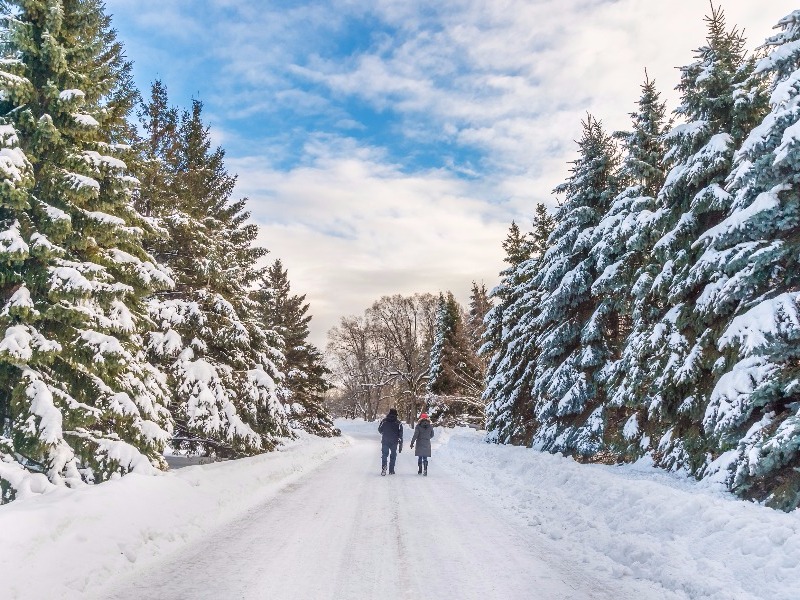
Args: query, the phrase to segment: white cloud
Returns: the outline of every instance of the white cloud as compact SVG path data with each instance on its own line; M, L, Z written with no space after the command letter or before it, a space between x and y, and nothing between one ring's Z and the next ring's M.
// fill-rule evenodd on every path
M443 3L378 0L374 10L399 31L394 41L343 61L340 57L314 58L294 71L316 83L325 83L333 93L359 97L381 110L390 108L405 115L413 132L421 115L433 134L451 135L460 143L477 146L490 153L492 170L502 169L518 173L534 170L543 156L541 148L553 149L553 141L540 141L536 138L569 140L578 135L582 118L588 110L612 128L626 128L646 67L675 107L676 67L693 62L693 49L703 44L708 3L691 0L656 2L649 0L507 0L500 2L465 0ZM755 8L750 0L728 0L720 3L727 12L729 25L744 21L756 36L751 46L760 44L778 18L793 8L791 0L773 0L770 11ZM570 157L570 151L559 143L562 159Z
M582 118L590 111L610 130L627 128L646 68L674 109L679 66L692 62L693 50L704 43L707 1L685 0L348 0L273 5L233 0L135 0L106 0L110 9L161 35L167 26L183 43L194 37L198 53L174 57L140 39L131 55L135 60L142 56L165 70L165 83L183 78L207 91L206 106L213 119L215 139L231 143L238 154L228 153L228 167L239 175L239 193L247 195L264 244L288 266L294 288L312 301L314 341L323 344L325 331L343 314L359 313L382 294L451 289L464 299L472 278L492 284L502 266L500 245L512 217L526 223L536 201L554 202L549 191L567 176ZM407 145L433 148L444 142L443 156L455 156L463 148L479 157L466 164L444 157L442 171L410 172L392 148L379 148L338 136L342 126L355 138L370 131L347 106L353 100L399 118L397 136ZM796 8L794 0L719 0L731 24L745 24L752 48L760 44L780 17ZM278 109L289 107L295 116L265 138L249 137L248 125ZM381 26L344 54L335 43L350 34L351 23L363 21ZM300 162L288 170L280 166L299 145L304 148ZM303 119L317 117L315 132ZM211 58L222 67L202 68Z
M359 313L382 294L436 292L450 289L465 300L473 279L493 285L503 257L499 244L510 220L506 206L490 204L486 198L475 196L469 184L443 171L409 174L381 161L381 154L373 149L354 146L344 139L317 140L309 152L309 164L286 172L273 169L258 157L230 160L229 167L239 174L238 192L251 198L250 209L261 230L260 243L273 250L271 258L280 257L288 267L292 283L297 293L307 293L315 316L312 325L315 342L323 344L325 332L343 315ZM343 145L351 148L345 155L341 152Z

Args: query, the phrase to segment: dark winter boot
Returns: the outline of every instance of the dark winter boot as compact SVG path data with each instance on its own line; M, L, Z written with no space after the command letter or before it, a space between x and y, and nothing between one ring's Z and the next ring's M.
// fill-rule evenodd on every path
M424 467L424 470L423 475L426 476L427 476L427 463Z
M418 474L422 474L423 470L423 468L421 464L418 467Z
M395 471L394 470L390 470L389 473L390 475L394 475L395 473Z
M387 473L386 469L387 468L383 467L381 473L382 476L385 476Z

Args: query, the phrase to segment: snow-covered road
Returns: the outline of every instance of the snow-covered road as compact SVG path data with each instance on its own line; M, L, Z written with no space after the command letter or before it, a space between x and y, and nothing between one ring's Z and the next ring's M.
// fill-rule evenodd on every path
M30 495L0 508L0 600L168 599L379 600L434 598L526 600L797 600L800 587L800 511L786 514L735 499L717 483L699 482L652 468L646 461L626 466L582 465L562 456L484 443L484 433L463 429L436 429L429 478L417 476L415 460L408 449L400 456L396 476L380 477L377 423L337 421L346 436L327 440L304 434L275 452L239 460L184 468L156 477L133 474L98 485Z
M102 597L120 600L150 598L235 599L382 599L457 598L462 600L500 598L505 600L619 598L619 590L600 586L574 570L557 566L530 532L516 527L460 483L461 478L440 468L433 457L428 478L417 475L414 458L408 450L399 457L396 476L380 477L377 435L351 430L351 447L222 529L213 532L156 569L134 573Z

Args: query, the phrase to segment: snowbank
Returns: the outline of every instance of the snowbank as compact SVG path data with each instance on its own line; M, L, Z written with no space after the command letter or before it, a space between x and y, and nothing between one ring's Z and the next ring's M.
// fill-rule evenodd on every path
M526 537L549 562L573 567L599 583L630 578L630 589L658 590L636 595L637 600L796 600L800 586L800 510L788 514L738 500L720 486L667 473L642 463L620 467L578 464L570 459L521 448L485 444L482 431L436 429L429 485L455 485L478 494L488 511L536 535ZM342 451L359 438L377 444L376 423L336 421L346 436L334 439L305 436L278 452L246 459L185 468L157 477L132 474L118 480L73 490L61 488L0 507L0 563L3 599L77 598L98 597L121 576L146 568L233 521ZM497 573L497 577L514 577L514 572ZM387 479L378 477L376 485L385 486ZM406 429L406 453L410 435Z
M59 488L42 495L28 497L0 507L0 567L3 599L80 598L102 586L110 579L157 560L242 514L249 508L265 500L343 450L349 442L342 438L319 438L303 435L298 441L288 443L279 451L250 458L187 468L153 477L134 474L94 486L85 486L74 490Z
M464 483L495 508L518 520L520 526L535 528L552 552L597 572L598 578L634 578L653 582L665 591L656 598L682 598L712 600L740 600L751 599L796 600L800 595L800 510L787 514L737 499L715 484L700 482L656 469L643 462L627 466L581 465L568 458L517 447L486 445L482 433L465 430L437 430L439 448L433 449L433 457L444 469L462 473Z

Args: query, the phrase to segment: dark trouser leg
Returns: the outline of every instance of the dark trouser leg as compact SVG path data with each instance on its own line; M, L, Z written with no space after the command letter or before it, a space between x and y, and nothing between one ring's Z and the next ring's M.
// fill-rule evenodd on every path
M390 444L386 443L382 443L382 450L381 454L382 462L381 460L382 467L385 471L387 464L387 458L390 452ZM395 461L392 461L392 465L393 463Z
M421 456L419 457L418 458L418 474L420 474L422 473L423 463L423 457Z
M390 456L389 454L389 471L392 472L395 470L395 466L397 454L397 443L389 445Z

